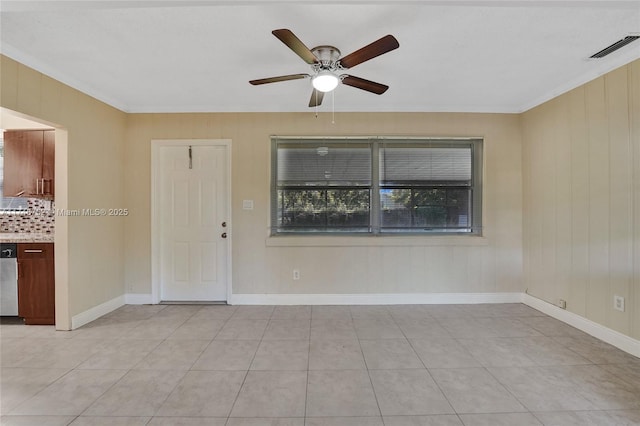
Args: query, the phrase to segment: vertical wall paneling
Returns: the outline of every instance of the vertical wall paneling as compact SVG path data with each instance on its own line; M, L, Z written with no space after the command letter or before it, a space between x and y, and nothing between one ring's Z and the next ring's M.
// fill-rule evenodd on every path
M640 209L640 80L640 59L611 72L523 114L523 223L524 228L525 278L530 294L555 304L561 299L567 300L567 309L595 322L637 339L640 333L639 295L640 273L639 213ZM613 295L625 297L625 312L614 310Z
M568 300L571 286L571 254L572 229L571 225L572 209L571 198L572 200L571 185L572 168L571 157L571 130L569 124L569 97L562 97L557 99L557 111L554 115L555 127L554 147L551 151L555 161L554 167L556 179L554 184L555 194L555 242L555 300Z
M569 303L568 308L573 312L583 316L586 316L586 301L589 266L589 189L588 185L589 175L589 154L586 121L585 92L584 86L567 93L569 105L569 120L571 152L570 168L571 174L571 268L570 288L567 297Z
M41 82L42 74L26 66L20 65L18 69L17 80L17 91L18 95L16 107L17 111L29 111L33 117L40 117L41 109Z
M3 107L13 110L17 110L18 98L18 86L17 82L18 78L18 70L19 64L16 62L3 55L0 55L0 64L1 76L2 76L0 84L0 99Z
M605 89L604 78L600 78L586 84L586 100L589 164L589 238L589 275L587 299L587 314L589 318L601 324L608 324L607 318L609 311L607 301L609 293L609 228L610 224L609 191L610 166L609 161L609 146L607 113L605 101Z
M631 332L632 337L640 340L640 61L636 61L629 65L628 81L629 87L629 110L631 151L632 173L632 236L633 240L632 247L632 261L633 267L631 288L630 291L630 299L634 302L629 306L632 319Z
M610 291L606 299L612 305L614 295L622 296L629 301L629 293L632 276L632 242L629 237L632 233L632 204L632 191L631 154L629 134L630 125L628 112L629 108L628 85L628 68L622 68L614 71L605 76L607 118L608 122L609 157L609 172L610 176L609 185L609 273ZM610 311L610 326L626 334L630 333L629 309L622 312L615 310Z

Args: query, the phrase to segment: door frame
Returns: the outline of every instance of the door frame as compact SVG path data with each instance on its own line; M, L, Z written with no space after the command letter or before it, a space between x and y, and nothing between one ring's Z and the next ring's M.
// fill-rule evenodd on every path
M160 164L160 151L162 147L215 146L226 146L227 156L227 245L226 285L227 289L226 301L231 300L232 292L232 230L233 226L231 212L232 214L231 201L232 203L231 180L232 175L231 166L231 139L151 139L151 146L151 268L151 278L152 282L151 295L151 304L157 304L161 303L160 272L160 244L159 197L155 196L158 189L158 183Z

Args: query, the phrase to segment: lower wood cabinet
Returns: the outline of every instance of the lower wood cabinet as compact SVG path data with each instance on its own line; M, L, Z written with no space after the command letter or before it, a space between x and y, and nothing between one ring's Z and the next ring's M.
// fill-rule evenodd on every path
M54 243L21 243L17 245L18 277L18 315L23 318L26 324L51 325L55 324L55 292Z

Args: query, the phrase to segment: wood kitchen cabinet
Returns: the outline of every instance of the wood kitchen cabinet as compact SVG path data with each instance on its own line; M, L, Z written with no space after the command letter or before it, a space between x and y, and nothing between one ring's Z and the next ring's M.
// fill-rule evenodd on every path
M4 197L20 196L53 199L54 195L55 149L55 130L13 130L4 132Z
M54 243L21 243L17 245L18 279L18 316L23 318L26 324L55 325L55 296Z
M53 199L54 193L55 163L55 130L43 131L43 156L42 171L41 175L42 177L41 194L48 198Z

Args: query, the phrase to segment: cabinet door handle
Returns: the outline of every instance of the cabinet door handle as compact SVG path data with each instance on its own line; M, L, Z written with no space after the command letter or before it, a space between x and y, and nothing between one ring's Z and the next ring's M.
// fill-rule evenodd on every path
M36 195L40 194L39 193L39 184L40 180L38 179L36 179Z
M24 253L41 253L44 251L41 249L26 249L25 248Z

